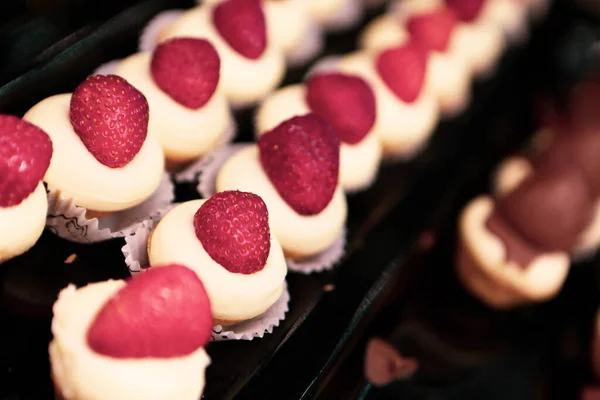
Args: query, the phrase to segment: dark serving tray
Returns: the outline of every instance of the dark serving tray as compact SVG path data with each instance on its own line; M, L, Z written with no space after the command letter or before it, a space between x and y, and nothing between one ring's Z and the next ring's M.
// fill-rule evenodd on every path
M395 297L394 285L406 268L414 244L420 233L435 221L451 219L448 209L454 207L465 182L485 178L495 163L519 145L533 131L532 106L539 91L557 91L576 66L556 66L556 53L579 20L569 8L558 1L547 21L536 28L529 45L509 50L493 79L476 85L473 106L459 118L441 124L426 151L410 163L385 166L371 190L349 197L348 246L343 262L333 272L308 276L290 273L288 280L292 298L286 319L271 335L250 341L212 343L207 347L213 362L207 371L206 399L269 399L340 398L334 390L338 368L355 347L359 353L362 335L377 310L385 309L386 299ZM0 271L2 287L0 343L0 399L9 400L52 398L47 347L50 337L51 306L59 289L71 282L79 285L110 278L123 278L129 276L120 249L125 242L120 239L92 245L73 244L46 232L31 251L3 265ZM71 90L99 64L134 53L140 28L161 9L191 5L191 1L146 0L117 12L107 20L97 19L69 33L58 34L48 39L52 50L36 62L27 57L0 65L10 78L0 89L0 112L21 114L46 96ZM327 54L340 54L354 49L358 30L327 37ZM235 115L241 132L238 140L252 140L252 110ZM177 188L177 201L184 201L197 196L192 187L183 185ZM299 81L307 70L298 69L287 72L286 83ZM28 33L13 30L8 33L25 40ZM426 385L438 384L439 375L425 379ZM462 379L463 375L450 374L443 379ZM358 374L353 381L358 384L362 375Z

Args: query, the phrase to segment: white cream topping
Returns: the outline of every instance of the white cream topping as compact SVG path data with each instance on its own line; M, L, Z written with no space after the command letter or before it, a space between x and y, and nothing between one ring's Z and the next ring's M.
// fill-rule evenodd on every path
M385 155L408 155L423 146L433 132L439 119L439 110L435 98L424 86L418 98L413 103L405 103L394 94L380 77L376 70L376 60L372 53L364 51L346 56L340 59L337 65L337 69L344 72L360 76L370 84L376 98L377 110L376 122L373 131L380 137Z
M520 156L511 156L502 161L496 169L493 184L493 192L498 196L503 197L509 194L519 186L523 180L533 173L533 167L529 161L525 158Z
M428 66L425 81L425 90L435 95L439 104L442 114L449 116L453 116L464 110L468 105L471 95L470 87L471 83L470 71L465 62L457 57L452 53L445 52L431 51L428 58ZM372 22L366 29L361 37L360 42L363 49L376 51L403 44L409 39L409 35L402 25L398 18L392 15L385 15Z
M285 74L285 56L279 47L269 43L261 56L257 60L248 59L233 49L221 36L212 22L212 17L214 5L207 5L196 7L182 14L180 18L162 32L159 39L159 43L175 37L196 37L208 39L215 47L221 59L221 76L219 85L233 106L246 106L259 101L278 86Z
M123 168L111 168L102 164L90 153L74 130L70 122L69 113L71 94L61 94L44 99L28 111L23 118L44 130L52 140L53 148L53 155L44 179L50 189L59 191L63 196L73 199L75 204L90 210L108 212L124 210L139 204L146 200L158 187L163 176L164 164L164 156L158 140L153 135L148 135L138 154Z
M409 35L397 16L390 14L385 14L385 15L378 17L368 24L363 31L359 39L359 44L362 49L373 50L382 50L390 47L397 46L405 42L409 39Z
M391 12L399 17L404 21L410 17L410 16L425 13L427 13L445 5L445 0L402 0L400 1L396 1L392 7Z
M125 285L124 281L109 281L91 284L79 289L71 285L61 291L53 309L52 333L54 337L49 348L53 379L65 400L195 400L199 399L203 391L205 383L204 371L210 363L210 359L203 347L186 356L166 359L155 358L129 359L114 358L97 353L88 346L87 333L97 314L108 300Z
M120 62L114 74L121 76L145 95L150 107L150 116L148 132L156 136L160 142L167 159L183 162L193 160L203 155L217 144L228 128L231 114L226 98L218 88L204 106L198 109L191 109L184 106L174 100L157 86L153 79L150 69L151 53L137 53Z
M382 152L381 145L376 135L371 131L358 143L353 145L342 142L340 148L340 184L345 190L350 191L361 189L372 182L376 175L381 161ZM256 131L258 136L271 130L283 122L295 116L305 115L311 112L306 101L306 87L301 84L285 87L275 92L262 103L257 113L256 122Z
M477 18L477 22L482 22L495 25L502 29L506 36L513 37L522 35L527 33L528 23L528 7L522 0L487 0L484 4L482 10Z
M493 211L494 203L490 196L480 196L469 203L463 211L460 217L460 239L462 244L475 260L470 267L482 270L473 272L474 278L482 279L482 283L477 284L477 279L470 280L469 273L463 274L462 279L473 284L471 289L485 296L488 302L495 303L498 299L498 305L517 304L527 301L540 301L550 298L559 291L566 278L569 267L569 258L566 252L543 253L536 257L526 268L522 268L513 261L506 261L506 248L502 241L486 228L486 223ZM482 285L493 287L498 294L482 289Z
M300 3L303 4L310 16L319 24L327 24L336 18L340 12L344 10L352 0L304 0Z
M206 200L195 200L178 205L163 217L153 232L149 243L149 258L151 266L166 265L175 263L185 265L196 272L202 281L209 296L215 320L240 321L250 319L263 313L280 298L287 271L286 264L280 244L275 237L271 237L271 248L266 264L262 270L251 274L231 273L211 258L196 235L194 225L194 215Z
M37 241L43 232L46 222L46 217L48 205L46 193L43 183L40 182L34 191L25 199L17 205L5 208L0 207L0 263L22 254L31 248Z
M451 38L448 51L466 62L470 68L470 72L475 76L480 77L486 77L492 73L504 51L506 45L504 36L502 30L496 26L484 23L457 24Z
M346 221L347 209L346 199L343 191L339 185L330 202L319 214L308 216L302 216L294 211L279 194L264 171L260 163L258 148L255 144L235 153L223 166L219 172L216 184L217 191L236 190L251 192L260 196L267 205L272 233L278 240L286 253L298 256L310 256L315 255L329 248L341 234Z
M306 10L302 5L303 0L277 0L273 1L267 1L264 3L267 25L269 42L281 48L286 55L294 52L296 48L302 46L302 42L312 27L311 20Z

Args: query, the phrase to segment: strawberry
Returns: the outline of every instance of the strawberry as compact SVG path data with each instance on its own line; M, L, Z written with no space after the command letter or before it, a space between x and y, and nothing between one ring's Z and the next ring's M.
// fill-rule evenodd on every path
M210 100L216 89L219 81L220 65L220 58L214 47L207 40L192 38L176 38L160 44L154 51L151 62L151 73L156 84L175 101L190 109L198 109L202 107Z
M457 22L457 17L453 10L446 7L442 7L428 13L418 14L409 19L407 23L407 28L413 40L427 51L436 51L441 52L446 51L449 43L451 34Z
M486 0L446 0L446 4L455 11L460 20L467 22L471 22L475 20L478 16Z
M332 198L338 183L339 167L340 141L330 125L321 117L315 114L309 114L304 116L293 117L261 136L258 143L262 167L282 198L300 215L314 215L319 213L328 205Z
M184 266L173 264L168 266L150 268L146 272L128 280L126 285L107 301L97 314L87 332L87 342L91 349L100 354L116 358L169 358L189 355L207 343L211 335L213 320L209 298L203 285L196 273Z
M360 77L335 73L314 75L307 83L307 102L312 111L324 118L331 124L341 141L350 144L355 144L361 141L371 129L375 121L376 113L375 97L369 85Z
M237 191L225 191L214 195L203 203L194 216L194 226L196 235L211 258L231 273L252 274L263 269L266 264L270 249L270 228L268 222L268 210L262 198L252 193Z
M381 52L377 58L376 63L377 70L381 78L392 92L403 101L409 103L414 102L418 97L424 84L427 65L427 56L426 52L411 41L399 46L390 48Z
M149 116L149 106L144 95L122 78L114 75L94 75L89 77L76 88L72 96L70 106L70 121L75 131L91 154L101 163L111 168L120 168L128 164L139 152L147 135Z
M245 57L251 59L256 59L260 57L265 50L267 45L267 41L266 22L260 0L226 0L221 3L214 9L213 18L213 22L218 32L233 49Z
M18 205L34 191L44 176L50 164L53 150L52 142L46 133L38 127L15 116L0 114L0 207L6 208Z

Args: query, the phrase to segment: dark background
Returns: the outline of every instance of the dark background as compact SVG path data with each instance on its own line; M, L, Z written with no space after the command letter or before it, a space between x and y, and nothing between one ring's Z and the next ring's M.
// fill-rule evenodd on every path
M216 343L208 348L214 363L207 371L206 399L342 399L361 398L452 399L577 399L581 385L592 381L587 359L592 321L599 301L598 259L574 266L562 294L551 302L503 313L492 311L463 291L451 269L456 214L471 197L486 190L490 173L497 162L520 146L534 130L537 102L543 96L560 100L573 82L583 78L597 62L592 46L598 37L598 23L565 1L557 1L548 20L536 28L530 44L508 51L494 78L476 85L473 106L461 117L441 124L427 150L410 163L384 166L376 184L369 191L349 197L349 244L343 263L332 272L308 276L289 274L292 301L285 322L262 340ZM0 111L20 114L48 95L71 90L99 64L135 52L140 29L160 10L192 6L192 1L170 0L124 1L120 2L61 0L57 1L3 2L0 6ZM47 351L51 306L58 290L70 282L82 285L88 282L128 276L121 253L122 239L94 245L74 245L47 232L32 250L1 267L0 398L7 400L52 398ZM421 369L410 379L381 390L371 389L362 379L362 358L366 341L373 336L385 337L407 354L419 358ZM354 50L359 27L355 31L327 36L327 54L338 54ZM236 114L241 140L252 140L252 109ZM178 186L178 202L197 197L191 186ZM300 81L306 69L288 70L285 83ZM76 262L64 263L71 254L77 254Z

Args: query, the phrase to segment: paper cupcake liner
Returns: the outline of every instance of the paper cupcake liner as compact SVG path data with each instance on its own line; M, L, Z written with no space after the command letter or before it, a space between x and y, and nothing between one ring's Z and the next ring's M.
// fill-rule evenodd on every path
M216 180L218 172L226 161L233 155L251 144L243 143L245 144L235 144L223 147L213 152L178 175L177 180L188 182L198 181L197 189L202 198L208 198L216 193ZM299 261L287 260L288 267L291 271L308 274L332 269L340 260L344 254L346 239L346 233L345 228L340 235L330 247L324 251L310 258Z
M320 53L321 53L324 47L324 33L319 25L315 23L311 23L307 31L302 37L301 43L291 52L285 55L289 67L298 67L307 63Z
M174 186L166 172L159 186L153 194L144 202L136 206L99 219L95 218L87 219L86 215L87 209L74 204L72 199L65 198L57 190L48 190L48 213L46 225L49 230L62 238L79 243L93 243L129 235L133 232L148 219L159 217L164 213L164 208L174 201Z
M330 32L336 32L350 29L352 27L360 22L364 15L364 9L363 0L349 0L343 8L329 21L324 25L326 30Z
M247 143L241 143L239 144L231 144L222 146L208 153L202 158L198 160L175 176L176 182L198 182L197 189L202 198L208 198L216 192L216 178L220 169L227 159L237 152L250 145Z
M255 338L261 338L268 333L272 333L273 329L284 319L289 307L290 295L287 287L287 283L284 283L284 289L278 300L264 313L252 319L224 328L219 325L214 326L211 333L212 341L239 340L251 340ZM125 258L125 262L128 267L131 274L134 275L144 272L149 264L147 248L151 233L162 217L171 209L177 205L173 203L162 215L147 221L140 225L133 234L126 237L125 240L126 244L122 248L122 252Z
M342 232L330 247L324 251L310 258L299 261L287 260L288 269L297 273L306 274L317 273L333 269L340 261L345 253L346 237L346 230L345 226Z
M211 339L215 342L231 340L251 340L255 338L261 338L268 333L272 333L275 327L279 326L280 322L285 319L285 315L289 309L290 294L286 283L284 283L284 288L282 293L278 300L264 313L252 319L224 328L219 325L214 326L211 333Z
M93 73L93 75L109 75L114 74L119 64L122 60L121 59L117 59L105 63L100 65Z
M156 15L145 27L142 31L139 41L139 51L146 51L148 52L153 51L156 46L161 31L180 17L184 10L166 10Z

